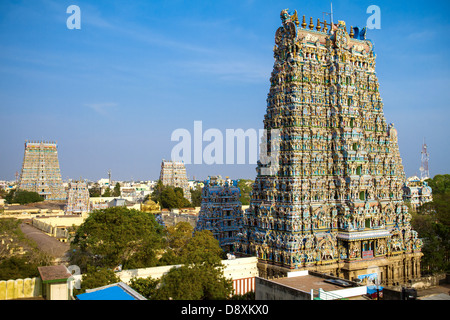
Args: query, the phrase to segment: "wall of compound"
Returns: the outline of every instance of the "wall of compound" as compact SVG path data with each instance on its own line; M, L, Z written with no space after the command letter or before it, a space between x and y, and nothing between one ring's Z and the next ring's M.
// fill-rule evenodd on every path
M256 276L255 281L255 300L311 300L311 293L303 291L287 286L265 279Z
M0 300L7 300L25 298L33 298L42 296L42 285L41 281L39 277L30 278L11 280L4 281L0 281Z

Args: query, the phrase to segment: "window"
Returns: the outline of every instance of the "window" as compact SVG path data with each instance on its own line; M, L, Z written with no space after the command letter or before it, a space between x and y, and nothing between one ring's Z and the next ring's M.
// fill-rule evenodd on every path
M365 192L363 191L362 190L359 194L359 199L361 200L365 200Z

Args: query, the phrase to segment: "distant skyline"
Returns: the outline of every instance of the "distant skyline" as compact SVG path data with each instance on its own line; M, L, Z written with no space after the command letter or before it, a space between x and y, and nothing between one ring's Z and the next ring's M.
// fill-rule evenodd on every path
M203 121L203 131L210 129L262 129L270 78L273 66L273 51L275 31L281 25L280 14L282 9L297 10L299 16L313 17L314 23L330 10L330 1L189 1L173 0L131 1L1 0L0 9L0 180L14 180L16 171L21 171L25 140L57 141L61 173L64 180L83 178L94 180L107 177L110 169L114 180L158 180L162 159L170 159L172 148L178 143L171 140L171 133L183 127L193 133L194 121ZM334 21L344 20L347 26L365 26L370 5L377 5L381 11L381 28L367 31L366 38L372 41L377 55L376 68L387 123L394 123L398 131L400 152L407 177L420 174L421 148L424 138L428 146L430 175L450 173L450 146L448 132L450 91L449 34L449 1L333 1ZM224 177L254 179L256 175L255 164L235 165L190 164L186 166L189 178L205 179L210 175L220 175ZM71 4L81 8L81 30L68 30L66 23L70 15L65 11Z

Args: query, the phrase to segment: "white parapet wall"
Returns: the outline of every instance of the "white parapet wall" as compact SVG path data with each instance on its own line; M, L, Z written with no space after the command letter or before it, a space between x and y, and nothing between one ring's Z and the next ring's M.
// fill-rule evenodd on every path
M326 292L330 294L329 296L335 295L340 297L341 298L345 298L361 296L367 294L367 286L361 286L357 287L354 287L336 290ZM326 295L324 296L320 296L323 300L327 300Z
M254 280L255 276L258 276L257 263L257 257L250 257L248 258L242 258L222 260L222 264L224 265L224 276L229 279L233 280L233 288L235 289L235 293L242 294L255 290ZM124 270L115 273L125 283L129 284L132 278L146 278L150 277L154 279L160 279L165 274L175 267L179 267L182 265L168 265L170 266L165 266L146 268ZM82 275L73 275L74 283L74 287L79 287L81 283Z
M288 278L293 277L304 276L309 275L309 274L308 270L299 270L301 271L296 271L288 272L287 275Z

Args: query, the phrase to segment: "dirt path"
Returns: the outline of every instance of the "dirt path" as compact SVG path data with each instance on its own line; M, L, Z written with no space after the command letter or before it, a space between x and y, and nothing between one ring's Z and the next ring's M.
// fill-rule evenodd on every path
M40 230L32 226L25 223L21 223L20 227L25 236L30 239L36 242L39 249L48 254L52 256L56 259L60 259L65 260L66 253L67 253L70 247L68 243L63 243L52 237L46 234Z

